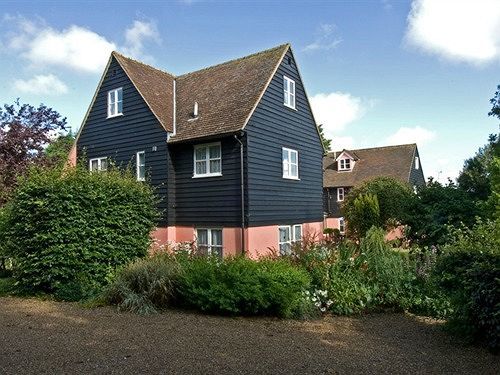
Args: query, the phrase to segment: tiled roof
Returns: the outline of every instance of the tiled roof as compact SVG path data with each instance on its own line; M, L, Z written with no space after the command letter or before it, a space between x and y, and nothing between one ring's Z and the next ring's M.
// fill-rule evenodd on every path
M112 54L126 73L153 113L165 129L170 132L173 130L173 82L175 78L173 75L132 59L126 57L114 51Z
M352 171L338 171L335 160L342 151L328 153L323 160L323 183L324 187L345 187L354 186L373 178L381 176L392 177L404 182L409 182L410 172L413 164L413 160L416 150L416 144L401 145L351 150L344 150L353 153L360 159L356 161Z
M264 51L220 64L176 77L170 74L124 56L116 52L112 53L124 70L147 104L163 126L169 132L173 131L174 98L173 94L175 81L175 92L176 134L170 137L170 142L178 142L196 138L207 138L215 135L235 133L243 128L256 105L289 47L289 43ZM199 114L195 120L192 116L195 102L198 102Z
M272 77L289 46L285 44L274 48L177 77L176 82L176 114L176 135L170 138L170 142L176 142L194 138L202 138L220 134L233 133L242 129ZM199 107L199 117L193 121L192 115L195 101Z

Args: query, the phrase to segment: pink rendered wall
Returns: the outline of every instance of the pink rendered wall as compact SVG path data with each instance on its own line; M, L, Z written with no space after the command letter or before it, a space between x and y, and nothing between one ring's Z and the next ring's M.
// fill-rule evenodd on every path
M340 224L339 219L340 218L326 218L326 228L340 229L339 228Z
M233 255L237 255L241 254L241 228L223 228L223 252L225 256Z

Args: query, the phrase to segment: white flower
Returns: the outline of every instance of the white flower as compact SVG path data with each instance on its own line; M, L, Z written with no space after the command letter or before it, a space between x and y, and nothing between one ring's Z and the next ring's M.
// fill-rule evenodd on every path
M327 308L324 307L320 308L321 313L322 312L325 312L327 310L325 309Z

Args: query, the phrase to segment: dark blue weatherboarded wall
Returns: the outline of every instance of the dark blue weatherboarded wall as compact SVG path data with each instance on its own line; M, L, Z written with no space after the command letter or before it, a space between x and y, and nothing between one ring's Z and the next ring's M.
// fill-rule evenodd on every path
M299 77L296 64L289 50L246 127L248 147L247 161L248 221L250 226L278 224L287 224L323 221L322 192L322 161L323 149L305 94L304 88ZM299 160L299 180L283 179L282 174L282 147L298 150ZM296 111L283 105L283 74L296 81Z
M240 182L240 160L239 143L231 136L223 138L193 143L173 144L169 145L169 149L175 171L175 225L223 227L237 227L241 225ZM222 176L211 177L193 178L193 155L194 145L214 142L221 141L222 155Z
M419 156L418 150L419 149L415 148L415 154L413 159L412 164L409 180L409 183L413 186L421 186L425 185L425 180L423 172L421 160ZM418 169L414 168L416 167L415 162L415 157L419 157L419 167Z
M85 157L87 164L89 159L100 157L107 157L113 160L118 166L126 166L130 164L135 174L136 152L145 151L148 180L157 188L157 192L162 199L159 208L164 212L159 225L166 225L168 203L166 197L168 177L168 170L167 133L150 110L125 73L113 57L106 76L103 81L78 141L77 147L79 160ZM123 87L123 116L107 119L107 91Z

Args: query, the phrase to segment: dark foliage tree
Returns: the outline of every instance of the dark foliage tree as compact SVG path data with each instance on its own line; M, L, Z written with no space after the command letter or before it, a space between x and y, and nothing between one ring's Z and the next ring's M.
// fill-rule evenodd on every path
M500 119L500 85L497 86L497 91L495 92L494 97L490 99L490 103L492 104L492 108L488 114L490 116L494 116Z
M430 178L427 185L419 189L409 208L406 222L409 226L409 238L417 242L422 246L441 245L445 243L447 239L448 231L447 225L458 226L463 224L467 226L471 226L475 223L476 217L480 212L474 201L464 190L460 189L450 180L447 185L443 185L436 181Z
M6 201L17 184L18 178L26 173L27 169L32 165L40 163L44 160L44 149L58 131L65 131L66 121L57 111L42 104L37 107L27 104L20 104L19 99L12 104L5 104L0 110L0 206Z
M331 144L332 140L325 137L324 133L323 124L319 124L318 127L322 143L325 150L325 152L329 152L331 148Z
M499 137L495 134L491 134L489 138L488 143L477 151L476 155L468 159L464 163L464 167L457 178L458 186L461 189L467 192L473 200L486 201L491 194L491 166L495 153L498 153L499 143Z

